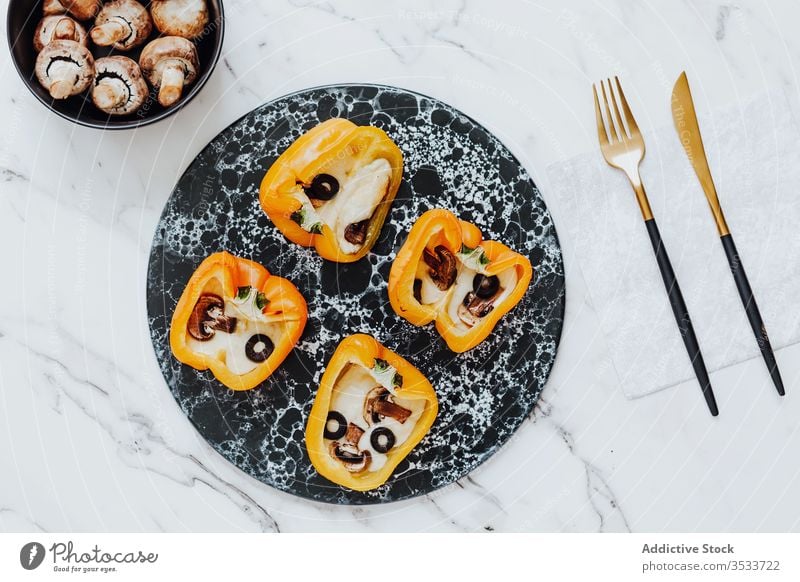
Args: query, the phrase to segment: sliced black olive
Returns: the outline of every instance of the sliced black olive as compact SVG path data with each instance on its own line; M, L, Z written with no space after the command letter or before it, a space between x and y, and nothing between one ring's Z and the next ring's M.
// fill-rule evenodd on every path
M494 297L500 286L498 277L494 275L492 276L487 276L479 273L475 275L473 282L473 290L479 298L484 298Z
M311 198L322 200L329 200L335 196L339 190L339 184L335 177L328 174L319 174L313 178L310 186L304 189L307 195Z
M330 411L328 414L324 430L324 438L326 439L337 440L343 437L346 433L348 424L344 416L340 413L336 411ZM335 428L331 430L331 424L335 424Z
M421 295L422 279L414 279L413 286L413 295L417 302L422 303Z
M374 450L380 453L387 453L394 445L396 441L396 438L393 432L389 429L385 427L377 427L372 432L370 436L370 443Z
M266 361L273 351L274 349L274 345L270 338L263 334L254 334L247 342L245 348L246 355L248 359L254 362L259 363Z
M365 220L360 222L347 225L344 232L344 238L353 245L361 245L365 242L370 219Z

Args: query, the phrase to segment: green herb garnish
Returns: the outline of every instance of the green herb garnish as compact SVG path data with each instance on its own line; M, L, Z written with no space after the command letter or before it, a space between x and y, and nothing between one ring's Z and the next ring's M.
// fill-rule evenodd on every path
M308 212L304 207L290 214L290 219L297 224L304 230L312 234L322 234L322 222L316 222L309 225L307 224L308 218Z

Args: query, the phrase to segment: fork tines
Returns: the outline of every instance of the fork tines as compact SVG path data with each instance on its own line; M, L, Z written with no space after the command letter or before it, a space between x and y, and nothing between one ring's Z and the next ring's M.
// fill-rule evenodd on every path
M635 134L640 134L639 130L624 94L618 77L614 77L614 83L609 78L599 83L604 105L607 123L603 123L603 119L598 96L597 85L593 85L595 107L598 126L598 134L601 144L612 142L624 142L630 139ZM618 101L621 105L627 127L620 113ZM614 116L612 116L610 101L613 106ZM614 94L614 85L615 83L617 95ZM608 133L605 132L608 126Z

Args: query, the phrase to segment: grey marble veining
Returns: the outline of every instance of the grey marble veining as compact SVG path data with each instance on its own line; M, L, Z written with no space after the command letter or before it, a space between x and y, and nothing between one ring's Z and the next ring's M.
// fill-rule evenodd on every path
M4 425L0 467L6 478L0 491L0 529L16 531L110 530L115 531L505 531L798 530L800 480L793 455L798 445L800 351L793 347L777 352L789 395L781 401L772 396L762 362L745 362L712 375L723 415L713 423L696 403L696 386L686 385L631 402L621 395L581 273L576 270L572 244L560 230L570 300L557 362L535 410L498 454L464 479L430 495L384 506L348 508L303 501L269 487L231 467L196 434L166 388L150 343L145 290L149 247L163 206L186 167L213 137L241 115L277 97L308 87L349 82L394 84L439 98L476 119L508 146L538 185L558 227L562 208L547 186L547 165L597 148L589 83L619 72L643 130L671 123L668 102L672 81L686 67L699 108L713 111L779 86L798 103L798 9L792 2L598 3L525 2L417 1L394 4L350 1L265 3L228 0L224 59L198 98L173 118L143 130L113 134L78 128L50 115L28 94L4 52L0 64L0 232L7 280L0 303L0 419Z

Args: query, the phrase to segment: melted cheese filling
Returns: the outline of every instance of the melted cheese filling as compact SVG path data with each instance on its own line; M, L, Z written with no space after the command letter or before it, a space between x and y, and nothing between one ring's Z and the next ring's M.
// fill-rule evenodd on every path
M420 292L421 303L425 305L437 304L446 296L449 290L443 291L439 289L430 276L430 267L421 259L417 266L415 278L421 281Z
M456 279L449 289L445 291L440 290L430 276L430 268L422 259L418 262L415 278L421 280L420 297L422 305L432 305L446 309L450 318L455 324L457 329L465 333L473 327L460 320L458 309L463 302L468 293L473 292L473 280L478 271L473 268L472 260L465 263L461 253L455 253L458 260L458 266ZM515 287L518 281L517 271L513 266L497 274L501 290L493 300L491 304L495 306L503 302Z
M392 398L396 404L411 411L411 415L402 424L392 417L385 417L381 421L370 426L364 418L363 412L367 393L378 385L370 370L358 364L350 364L339 377L334 387L331 399L330 410L338 412L344 416L348 424L353 423L365 431L358 443L358 448L362 451L370 451L371 461L366 470L372 472L380 470L386 463L388 453L379 453L371 445L371 434L377 427L385 427L392 431L396 439L393 449L407 441L426 406L426 401L417 399L406 399L399 397ZM326 444L332 443L330 439L325 439Z
M302 226L306 228L314 223L323 222L331 228L341 249L348 254L353 254L359 251L363 245L348 242L343 234L348 225L358 223L370 218L385 196L391 179L392 171L390 163L386 159L380 158L350 173L342 167L333 167L325 170L339 182L339 191L331 200L323 201L316 209L311 205L300 186L298 197L304 204L303 208L307 215Z
M237 318L236 326L233 333L216 330L212 338L206 341L199 341L187 333L189 347L194 351L212 356L223 361L228 369L234 374L243 375L253 370L264 362L254 362L247 357L245 347L250 338L256 334L266 335L276 345L285 332L283 321L272 321L252 308L252 302L238 304L232 301L225 300L224 315Z

